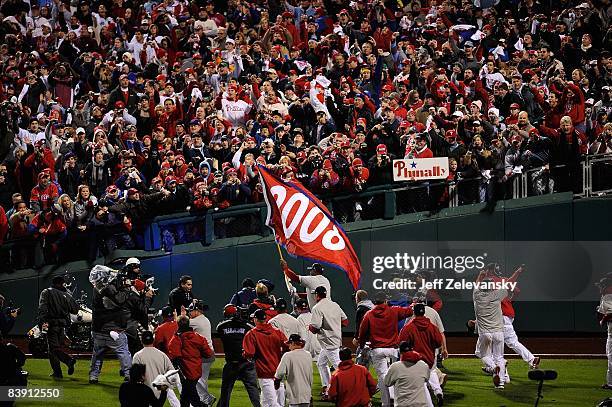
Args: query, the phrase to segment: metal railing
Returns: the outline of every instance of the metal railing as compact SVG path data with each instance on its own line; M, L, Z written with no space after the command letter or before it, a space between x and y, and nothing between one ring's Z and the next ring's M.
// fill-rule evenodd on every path
M485 183L482 177L461 178L455 181L426 181L372 186L359 193L320 196L321 200L341 223L359 220L384 219L389 220L401 214L429 211L433 212L446 207L453 207L484 202L482 189ZM562 182L566 165L535 167L526 170L499 185L504 189L505 199L519 199L531 196L548 194L572 190L576 198L595 196L612 193L612 154L585 157L571 174L575 178ZM160 233L169 226L184 223L203 223L202 235L189 241L199 241L205 245L211 244L215 239L251 235L269 236L270 230L265 226L266 208L264 203L257 203L198 214L185 213L165 216L154 219L145 242L145 250L169 249ZM363 211L355 211L356 203L361 207ZM500 182L494 177L486 182ZM360 212L360 217L355 216L356 212ZM182 243L179 238L177 244Z
M586 164L584 169L585 173L585 190L586 196L599 196L612 193L612 154L602 154L600 155L594 155L586 157Z
M494 177L486 181L481 177L463 178L449 182L445 180L410 182L370 186L362 192L339 195L329 195L319 197L341 223L363 220L383 219L390 220L401 214L424 212L436 213L440 209L485 202L484 193L488 183L496 183L495 188L503 188L504 199L516 199L558 192L573 191L575 198L582 198L612 194L612 154L585 156L577 167L557 166L530 168L503 183ZM210 210L203 212L184 212L155 217L145 230L143 247L146 251L161 250L171 251L174 245L197 242L207 246L217 239L252 235L267 236L271 233L265 222L267 211L265 204L261 202L232 207L222 210ZM27 240L6 241L0 252L0 257L12 264L16 253L15 249L31 243ZM563 180L569 174L574 178ZM27 258L27 263L33 262L33 258Z

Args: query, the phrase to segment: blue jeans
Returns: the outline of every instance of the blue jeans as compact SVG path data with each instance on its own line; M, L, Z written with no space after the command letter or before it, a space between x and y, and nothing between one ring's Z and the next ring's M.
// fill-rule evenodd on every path
M109 334L92 332L93 342L93 347L89 379L97 380L101 372L103 361L103 357L107 350L111 349L115 352L119 360L121 368L121 372L125 377L129 377L129 372L132 363L132 359L128 349L128 340L125 332L120 332L116 342Z

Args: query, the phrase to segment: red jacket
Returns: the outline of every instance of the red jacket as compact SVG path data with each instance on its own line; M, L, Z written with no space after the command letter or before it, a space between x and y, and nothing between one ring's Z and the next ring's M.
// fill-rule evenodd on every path
M56 202L59 197L59 191L57 186L52 182L47 187L42 187L38 183L31 191L30 202L30 206L34 210L42 210L51 208L54 203Z
M267 322L272 318L279 314L278 313L275 309L274 309L272 304L265 303L258 299L255 299L252 303L252 305L256 306L257 308L262 309L266 312L266 322Z
M168 351L169 356L171 360L179 359L182 373L189 380L198 380L202 374L202 359L213 357L213 352L210 348L206 339L202 336L192 330L189 330L184 332L175 334L170 341Z
M167 321L158 326L155 331L154 346L168 355L168 350L170 341L177 331L178 329L178 325L176 321L172 320L171 321Z
M339 407L364 407L369 405L371 398L375 393L377 388L377 384L368 369L361 365L357 365L351 360L347 360L341 362L332 376L328 389L328 393L330 400L335 401L335 405Z
M400 333L399 338L400 341L407 341L412 343L414 351L419 353L423 356L423 360L431 367L433 367L435 356L435 349L441 347L443 338L441 334L436 326L430 322L428 318L424 316L415 316L410 322L403 327Z
M36 183L37 179L39 173L46 169L50 169L50 176L52 180L55 180L54 168L55 166L55 160L51 151L49 148L45 148L42 153L42 157L40 157L35 153L30 154L24 161L24 167L32 170L32 174L33 182Z
M9 226L8 219L5 212L4 208L0 205L0 245L3 243L9 229Z
M259 323L244 336L243 343L243 356L247 359L255 359L256 374L259 379L270 378L274 378L275 373L280 361L283 350L287 350L285 343L287 339L283 332L266 323Z
M507 296L506 298L505 298L501 301L502 315L507 317L514 318L515 316L515 311L513 307L512 302Z
M397 347L398 343L398 322L412 315L414 311L409 307L390 306L386 303L377 305L372 309L366 313L361 323L359 331L359 342L362 347L369 339L371 348L390 348Z
M29 228L34 237L39 237L41 233L40 230L43 229L42 235L47 236L51 236L60 235L66 233L66 226L63 221L58 215L53 212L40 212L34 217L30 223Z

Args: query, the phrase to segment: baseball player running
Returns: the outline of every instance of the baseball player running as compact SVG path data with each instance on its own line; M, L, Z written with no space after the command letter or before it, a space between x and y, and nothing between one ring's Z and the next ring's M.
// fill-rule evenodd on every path
M505 366L504 351L504 327L501 306L501 302L508 294L507 290L503 289L490 289L478 286L473 290L473 300L476 317L476 325L479 335L476 352L476 356L487 354L490 348L492 362L494 367L493 374L493 383L497 389L504 389L506 370ZM475 282L484 283L493 282L490 278L485 277L487 274L486 270L482 270Z
M608 361L608 365L606 379L606 383L602 387L603 389L612 390L612 276L609 274L600 280L597 284L599 286L601 297L600 304L597 309L600 319L600 325L607 328L608 334L606 344L606 353Z
M512 304L513 299L521 292L517 287L514 291L510 292L507 297L502 300L501 304L504 323L504 341L507 346L520 356L528 364L531 369L538 369L540 362L540 358L533 355L523 344L519 342L518 338L513 326L513 322L515 318L515 311ZM501 281L505 278L499 274L499 268L493 265L488 268L488 275L495 281ZM521 265L506 281L511 282L516 282L523 271L525 271L525 265ZM485 368L488 373L492 373L494 369L490 366Z

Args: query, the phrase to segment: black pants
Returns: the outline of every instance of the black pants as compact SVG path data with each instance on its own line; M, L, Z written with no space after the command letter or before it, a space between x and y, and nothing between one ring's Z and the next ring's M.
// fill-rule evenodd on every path
M128 343L128 349L133 358L133 355L137 352L144 348L143 347L141 342L138 336L134 337L128 334L127 333Z
M227 362L224 366L222 374L221 393L218 403L218 407L229 407L231 394L236 380L241 380L243 383L253 406L258 407L260 406L260 396L257 381L257 377L254 364L251 362L243 361L245 362Z
M182 389L180 397L180 403L181 407L189 407L190 405L193 407L205 407L198 394L196 386L198 379L194 380L182 379Z
M54 374L57 375L61 375L62 373L60 362L61 362L67 365L72 361L72 357L65 350L64 344L65 336L64 327L60 326L50 325L48 328L47 337L49 361Z

